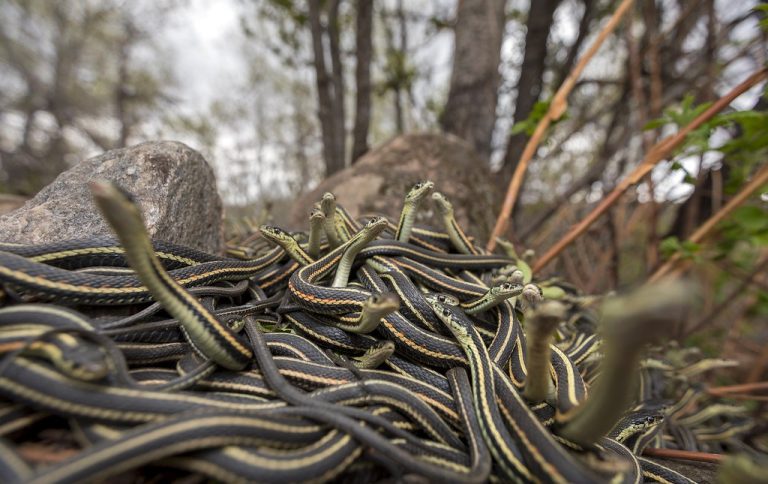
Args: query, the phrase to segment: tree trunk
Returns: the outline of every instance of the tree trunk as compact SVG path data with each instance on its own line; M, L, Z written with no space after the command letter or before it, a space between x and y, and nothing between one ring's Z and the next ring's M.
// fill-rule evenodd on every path
M532 1L528 15L525 51L519 80L517 86L517 97L514 115L514 121L519 122L528 118L542 91L547 49L547 41L552 24L554 12L561 0L542 0L540 1ZM527 141L527 137L523 132L510 136L504 159L503 168L503 180L510 180Z
M316 85L318 93L318 119L320 124L323 143L323 154L326 170L326 177L344 168L343 160L336 154L336 138L333 111L333 98L331 80L326 67L323 43L323 30L320 17L320 0L308 0L309 18L314 57L313 61L316 75Z
M358 0L357 5L356 46L356 70L355 74L356 84L356 94L355 121L353 133L353 144L351 160L352 164L370 148L367 141L370 123L371 92L370 66L372 58L373 0Z
M334 142L336 157L340 159L341 169L345 168L346 162L346 121L344 105L344 94L343 69L341 59L339 41L339 30L338 19L340 0L333 0L329 6L328 15L328 30L329 46L332 70L333 102Z
M127 146L128 140L130 134L131 122L129 121L128 104L129 91L128 90L128 72L129 52L130 46L133 42L134 28L127 20L124 24L124 37L120 42L118 46L118 75L115 96L116 117L120 126L118 139L116 147L123 148Z
M454 61L448 97L445 109L440 121L443 129L468 141L483 158L488 159L491 151L491 139L496 119L496 109L500 77L499 73L500 51L504 33L505 19L504 11L506 2L501 0L459 0L455 29Z
M395 93L395 104L397 124L397 133L400 134L404 133L406 129L405 120L404 91L407 91L407 86L408 82L405 77L406 71L406 63L408 47L407 24L403 0L397 0L397 14L399 29L399 57L400 61L399 66L400 70L398 78L401 82L397 82L397 87Z

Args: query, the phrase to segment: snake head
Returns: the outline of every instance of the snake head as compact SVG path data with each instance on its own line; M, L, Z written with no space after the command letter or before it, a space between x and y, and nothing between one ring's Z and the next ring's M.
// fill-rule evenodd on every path
M515 269L508 277L508 282L515 284L522 284L524 281L525 276L523 272L518 269Z
M522 295L530 304L534 306L540 302L543 298L543 293L540 287L535 284L529 283L524 286L522 291Z
M396 294L388 292L373 295L363 304L373 310L384 312L388 314L399 309L400 303L400 299Z
M365 231L372 231L378 234L385 229L388 225L388 221L386 217L379 216L375 216L369 220L366 224L363 229Z
M64 364L67 373L73 377L85 381L95 381L103 379L109 374L110 366L106 360L106 357L101 350L89 345L75 348L70 351L69 357Z
M509 282L503 282L495 286L490 289L491 294L495 297L504 298L514 297L522 294L524 287L520 284Z
M459 307L448 306L438 301L434 298L430 303L434 312L437 317L450 331L461 344L466 344L471 342L471 323L468 318L461 316Z
M320 208L325 217L329 217L333 214L335 214L336 206L336 198L334 194L330 192L324 193L320 202Z
M273 242L280 244L294 241L293 237L287 232L279 227L266 225L262 225L259 229L260 232L264 237Z
M368 351L373 350L381 352L381 351L386 352L390 355L393 354L396 348L395 343L389 340L382 340L375 343Z
M396 348L394 342L387 340L375 342L363 355L354 358L358 363L358 367L372 369L377 367L386 360L394 353Z
M430 303L436 301L444 305L451 306L458 306L460 303L459 299L452 295L444 293L431 293L425 295L425 299Z
M310 222L312 222L321 221L325 219L325 215L322 210L319 209L319 208L315 208L310 212L309 216Z
M434 183L430 181L423 181L425 182L420 182L414 185L408 193L405 198L405 203L418 203L431 191L434 186Z
M453 213L453 207L451 203L446 196L439 192L434 192L432 195L432 199L435 203L437 210L443 215L449 214Z
M606 339L619 346L640 348L644 345L675 334L686 320L686 313L697 298L698 287L687 281L675 280L663 280L651 285L645 285L628 294L607 299L602 306L602 333Z

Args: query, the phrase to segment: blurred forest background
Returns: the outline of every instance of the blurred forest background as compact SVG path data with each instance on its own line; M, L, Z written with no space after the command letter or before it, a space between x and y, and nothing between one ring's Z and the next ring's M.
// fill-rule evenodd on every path
M73 163L106 150L155 139L178 139L201 151L216 169L221 195L230 207L245 207L255 214L270 206L275 220L281 221L281 208L324 178L352 164L371 148L400 133L445 131L466 140L497 174L498 192L504 192L527 142L555 92L619 4L611 0L270 0L183 1L71 0L2 0L0 12L0 194L29 197ZM766 3L746 0L657 0L636 2L575 83L566 114L549 128L527 171L512 223L511 240L540 254L555 243L641 162L653 145L686 124L767 62ZM698 321L689 328L705 351L759 361L745 377L755 382L768 365L768 270L768 191L752 189L746 201L700 240L695 233L765 169L768 152L768 117L764 83L757 85L686 138L683 145L630 190L546 269L591 294L644 282L671 256L692 266L691 272L707 289Z

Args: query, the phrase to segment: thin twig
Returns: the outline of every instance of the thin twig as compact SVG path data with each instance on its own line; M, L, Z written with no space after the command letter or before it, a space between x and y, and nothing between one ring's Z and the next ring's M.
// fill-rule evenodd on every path
M567 97L575 86L577 81L583 70L605 40L616 27L623 16L635 0L623 0L610 19L603 28L588 50L582 57L560 87L552 99L548 111L538 124L532 136L527 143L510 181L504 203L501 212L498 217L492 234L486 247L491 252L495 247L497 238L506 232L509 222L522 182L524 174L544 134L552 121L559 119L567 109Z
M749 394L728 394L723 397L734 400L744 400L756 402L768 402L768 396L755 395Z
M768 381L741 384L725 386L713 387L708 388L706 391L709 395L716 396L728 396L732 393L736 394L751 393L755 392L768 391Z
M689 335L697 332L708 325L717 318L744 293L746 289L754 280L758 275L764 273L768 268L768 256L756 265L752 272L742 279L740 283L729 293L723 301L719 304L705 317L700 320L687 331Z
M645 158L635 170L618 184L611 193L607 196L580 222L576 225L559 241L551 248L534 264L533 271L537 272L547 265L569 245L589 228L606 210L612 206L627 189L640 181L659 163L668 157L674 148L680 145L690 133L699 127L726 107L735 99L768 76L768 68L763 68L750 76L676 133L660 141L647 153Z
M768 344L762 350L757 358L754 363L751 370L746 379L746 383L753 383L757 382L762 375L765 369L768 364Z
M688 240L693 243L699 243L711 232L714 227L736 208L748 199L755 191L768 182L768 165L764 165L741 190L738 194L731 199L723 208L713 215L692 234ZM679 254L675 254L650 277L648 282L655 282L673 272L680 272L682 268L688 261L681 260Z
M29 462L35 464L43 464L50 465L55 464L70 458L77 454L78 450L69 448L63 449L57 449L37 443L26 443L18 447L17 451L20 457Z
M646 456L671 459L686 460L701 462L716 463L720 463L724 457L722 454L708 453L673 449L659 448L646 448L643 453Z

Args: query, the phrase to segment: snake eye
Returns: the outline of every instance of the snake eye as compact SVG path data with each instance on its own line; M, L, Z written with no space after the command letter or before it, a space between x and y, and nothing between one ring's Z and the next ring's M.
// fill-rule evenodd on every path
M423 185L423 183L419 182L414 185L414 189L420 189Z
M445 307L442 311L443 316L447 316L446 317L451 315L450 311L446 308Z
M446 297L443 295L441 294L437 296L437 300L440 302L444 302L446 301Z

